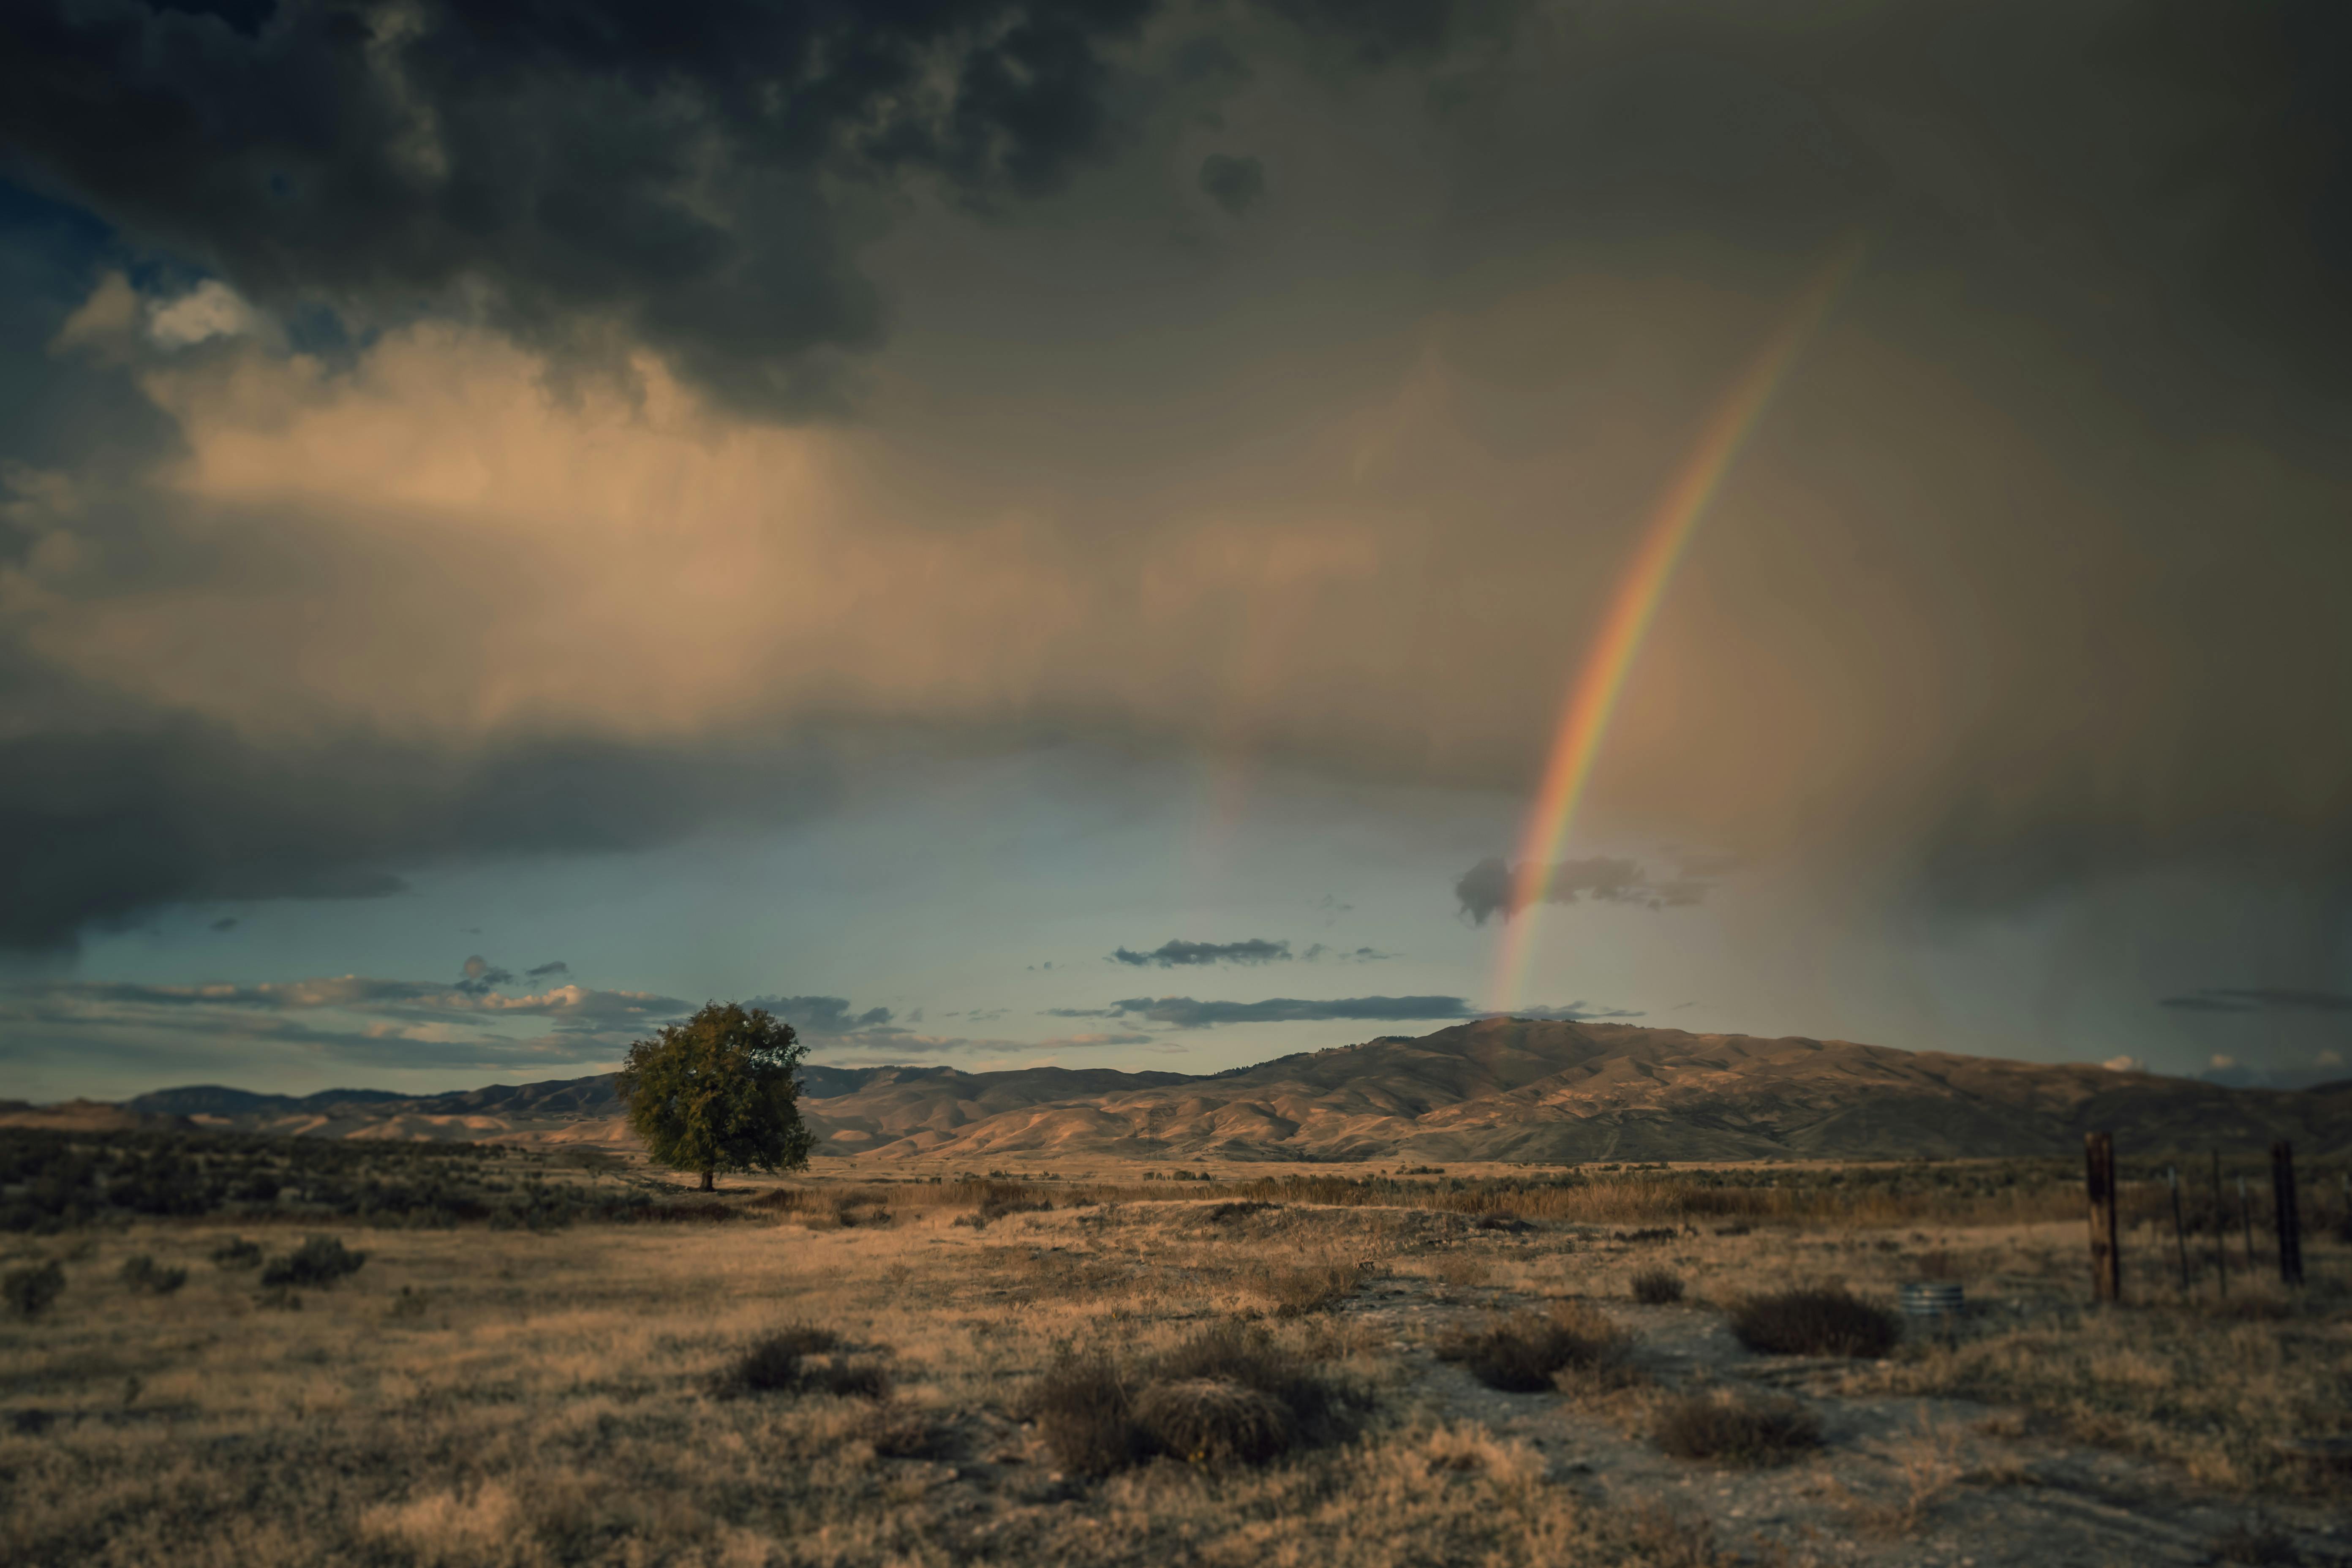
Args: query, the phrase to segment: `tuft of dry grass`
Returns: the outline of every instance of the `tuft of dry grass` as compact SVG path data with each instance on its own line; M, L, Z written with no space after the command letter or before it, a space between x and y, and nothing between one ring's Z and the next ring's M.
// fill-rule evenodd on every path
M1285 1402L1261 1390L1229 1378L1205 1377L1158 1381L1147 1386L1134 1402L1134 1421L1154 1451L1192 1463L1207 1465L1263 1464L1288 1450L1296 1439L1296 1415Z
M1636 1301L1650 1305L1672 1304L1683 1300L1685 1287L1683 1279L1673 1271L1661 1268L1653 1268L1635 1273L1631 1283L1632 1294Z
M714 1380L713 1390L723 1396L769 1393L797 1394L821 1393L839 1396L887 1400L892 1389L887 1373L876 1363L851 1359L839 1335L829 1329L805 1323L791 1325L754 1340Z
M173 1293L187 1282L188 1271L184 1268L158 1267L149 1254L138 1254L125 1260L117 1276L125 1287L134 1291L161 1296Z
M1549 1314L1524 1313L1493 1320L1481 1329L1464 1331L1440 1342L1436 1353L1443 1360L1457 1363L1486 1386L1510 1393L1529 1393L1551 1390L1559 1374L1567 1369L1596 1369L1622 1354L1622 1335L1603 1316L1580 1303L1563 1303Z
M866 1441L878 1457L935 1461L954 1457L962 1448L956 1425L931 1413L884 1407L877 1411L875 1419L864 1429Z
M1772 1354L1826 1355L1874 1359L1885 1356L1900 1338L1900 1321L1891 1312L1838 1288L1814 1287L1751 1297L1735 1304L1730 1321L1734 1335L1749 1350Z
M259 1268L263 1260L265 1251L260 1245L247 1240L240 1236L231 1236L213 1248L209 1256L217 1268L226 1270Z
M1269 1268L1257 1271L1253 1279L1255 1288L1274 1302L1277 1318L1291 1318L1328 1311L1353 1295L1362 1283L1363 1268L1353 1263L1328 1263L1297 1267Z
M349 1250L339 1238L316 1235L306 1237L302 1246L288 1255L270 1262L263 1270L260 1282L266 1289L327 1288L355 1273L367 1262L367 1253Z
M1727 1390L1692 1392L1667 1399L1657 1408L1652 1435L1662 1451L1675 1458L1746 1467L1786 1464L1822 1445L1820 1422L1809 1409L1793 1400L1741 1395Z
M1136 1425L1129 1376L1111 1356L1099 1352L1066 1359L1038 1378L1028 1390L1022 1407L1063 1469L1079 1476L1100 1477L1132 1465L1146 1456L1145 1437Z
M49 1309L63 1291L65 1281L62 1268L53 1259L45 1264L11 1270L0 1279L0 1293L15 1315L27 1319L37 1317Z
M2242 1287L2249 1299L2180 1307L2131 1307L2047 1319L2004 1331L1915 1347L1874 1373L1870 1385L1892 1392L1965 1397L2033 1413L2037 1426L2059 1437L2178 1464L2199 1484L2224 1492L2316 1496L2340 1494L2344 1479L2281 1445L2296 1437L2352 1435L2352 1341L2343 1331L2341 1310L2316 1297L2293 1303Z
M1443 1284L1458 1289L1475 1288L1488 1283L1493 1277L1493 1267L1486 1258L1458 1252L1443 1257L1431 1268L1431 1275Z
M1144 1364L1129 1366L1101 1352L1067 1357L1032 1384L1024 1407L1066 1470L1101 1477L1158 1455L1211 1467L1263 1463L1300 1444L1329 1443L1349 1435L1349 1400L1321 1374L1278 1347L1263 1329L1230 1321L1203 1330Z

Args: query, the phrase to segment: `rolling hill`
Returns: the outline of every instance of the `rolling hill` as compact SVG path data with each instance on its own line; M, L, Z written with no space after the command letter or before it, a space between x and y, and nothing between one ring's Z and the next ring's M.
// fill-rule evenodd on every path
M827 1153L882 1163L915 1159L979 1165L1070 1154L1171 1160L1519 1162L1948 1157L2070 1153L2088 1129L2112 1129L2142 1149L2263 1146L2284 1137L2315 1155L2352 1151L2352 1081L2294 1091L2242 1089L2092 1066L2040 1064L1804 1038L1710 1035L1626 1026L1489 1018L1413 1038L1389 1037L1207 1076L1051 1067L974 1074L945 1067L804 1068L803 1110ZM324 1136L621 1143L629 1138L609 1075L412 1098L369 1090L332 1090L297 1099L208 1087L167 1089L123 1102L121 1112L213 1126Z

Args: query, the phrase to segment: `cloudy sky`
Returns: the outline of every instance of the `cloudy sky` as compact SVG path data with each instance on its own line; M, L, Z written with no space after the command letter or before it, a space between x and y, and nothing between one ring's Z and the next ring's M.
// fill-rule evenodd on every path
M827 1060L1214 1068L1514 1009L2291 1081L2345 1075L2352 1007L2352 16L2336 4L1688 3L918 0L856 5L525 0L26 0L0 12L0 1095L113 1095L179 1082L436 1089L585 1072L703 999L771 997ZM1546 755L1640 539L1726 399L1825 276L1838 279L1717 487L1634 657L1541 906L1510 896ZM1500 994L1503 933L1530 920L1525 979Z

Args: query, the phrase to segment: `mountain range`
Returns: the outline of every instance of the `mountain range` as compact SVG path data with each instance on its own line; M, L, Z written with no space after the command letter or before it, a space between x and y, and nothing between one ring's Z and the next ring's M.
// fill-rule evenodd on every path
M802 1113L821 1139L819 1152L882 1164L906 1160L979 1165L1065 1155L1160 1160L1537 1162L2005 1156L2073 1153L2090 1129L2111 1130L2139 1149L2260 1148L2284 1137L2315 1156L2352 1152L2352 1080L2292 1091L2240 1088L2087 1065L2051 1065L1830 1041L1496 1017L1413 1038L1390 1037L1208 1075L1050 1067L975 1073L945 1067L802 1068ZM208 1086L160 1090L121 1103L120 1117L308 1135L626 1144L630 1138L611 1074L420 1097L360 1089L282 1097Z

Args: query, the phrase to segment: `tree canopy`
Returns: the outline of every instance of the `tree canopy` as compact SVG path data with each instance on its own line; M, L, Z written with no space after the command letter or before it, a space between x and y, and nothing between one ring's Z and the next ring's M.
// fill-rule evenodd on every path
M664 1026L653 1039L634 1042L616 1086L634 1128L656 1162L677 1170L700 1172L702 1191L712 1190L714 1172L758 1169L769 1173L805 1167L814 1139L796 1110L799 1085L793 1070L806 1053L791 1026L761 1009L710 1002L682 1024Z

